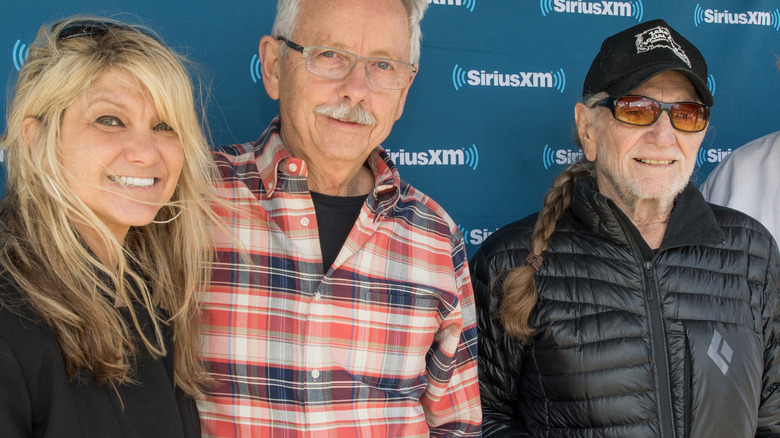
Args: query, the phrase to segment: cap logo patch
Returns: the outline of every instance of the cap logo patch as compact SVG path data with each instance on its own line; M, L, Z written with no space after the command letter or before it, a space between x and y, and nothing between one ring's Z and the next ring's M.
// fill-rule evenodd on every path
M692 68L690 61L688 57L679 44L674 41L668 28L662 26L658 26L647 30L641 33L636 35L636 41L637 53L641 53L646 52L660 48L665 48L671 50L690 68Z

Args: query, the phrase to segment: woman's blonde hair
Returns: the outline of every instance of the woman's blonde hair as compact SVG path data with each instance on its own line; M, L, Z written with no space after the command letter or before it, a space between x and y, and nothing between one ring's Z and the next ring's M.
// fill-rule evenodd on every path
M146 348L154 357L168 354L161 332L172 329L175 360L175 385L192 395L199 394L207 378L198 356L199 307L195 292L202 289L210 276L211 247L208 226L215 218L208 204L215 175L214 166L196 107L194 88L183 59L147 30L104 18L75 17L41 28L19 75L1 143L7 149L8 173L6 198L0 206L0 218L6 228L0 244L0 266L21 288L26 303L45 319L60 345L68 375L74 379L82 369L91 371L97 382L115 385L132 382L133 357L138 348ZM174 129L182 143L184 159L179 181L171 200L159 210L155 222L141 227L131 227L124 242L117 240L104 224L69 187L61 162L60 131L64 109L86 94L95 80L110 70L128 73L149 96L160 118ZM149 314L155 336L141 336L139 346L115 303L128 303L135 331L142 333L138 315ZM109 259L117 263L116 267L103 265L78 233L77 226L96 231L98 245L107 249ZM35 119L35 136L25 134L24 124Z

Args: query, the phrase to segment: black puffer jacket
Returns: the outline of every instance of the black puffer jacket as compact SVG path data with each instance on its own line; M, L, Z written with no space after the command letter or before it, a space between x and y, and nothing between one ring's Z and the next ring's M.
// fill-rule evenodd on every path
M485 436L582 437L724 437L780 436L780 321L778 248L768 232L758 222L738 212L706 203L697 189L691 185L678 197L661 247L646 261L634 236L638 232L612 201L595 191L591 182L578 181L573 189L572 207L559 222L535 282L541 294L530 319L537 332L527 346L507 338L496 315L500 302L500 284L489 290L489 284L501 271L524 264L536 215L509 225L493 234L473 257L471 267L479 314L479 360Z

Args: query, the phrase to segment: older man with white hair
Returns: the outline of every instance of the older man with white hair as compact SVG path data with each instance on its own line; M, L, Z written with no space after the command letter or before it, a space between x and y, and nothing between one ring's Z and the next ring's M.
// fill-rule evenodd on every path
M275 436L382 437L479 436L481 421L476 362L476 318L463 237L454 222L439 205L401 179L395 166L380 145L402 113L406 98L418 68L421 18L428 5L426 0L280 0L271 36L262 37L259 47L264 85L269 96L279 100L280 114L256 142L222 148L215 153L225 183L216 193L235 207L219 210L231 230L227 233L215 226L216 253L211 284L204 303L204 359L216 383L199 404L204 429L209 436Z

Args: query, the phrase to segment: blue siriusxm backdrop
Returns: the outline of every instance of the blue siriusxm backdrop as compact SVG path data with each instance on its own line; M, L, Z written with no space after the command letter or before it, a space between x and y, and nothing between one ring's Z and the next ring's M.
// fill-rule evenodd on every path
M776 65L780 52L780 4L777 0L636 0L612 1L528 0L428 0L431 5L422 24L424 36L420 71L413 85L403 115L384 144L398 163L402 177L441 203L463 230L471 255L486 236L504 224L540 209L542 197L557 173L580 156L571 139L574 103L579 100L584 76L604 37L637 23L661 17L697 45L707 59L710 70L709 84L716 100L708 133L699 154L694 181L699 184L726 153L754 138L780 129L780 74ZM10 88L40 25L77 13L107 15L152 27L174 48L196 62L209 81L208 117L215 145L255 140L278 110L277 104L266 96L259 75L261 67L256 56L260 36L270 32L276 0L235 0L231 2L128 0L39 0L27 2L4 0L0 14L0 73ZM0 111L5 114L6 100L2 101Z

